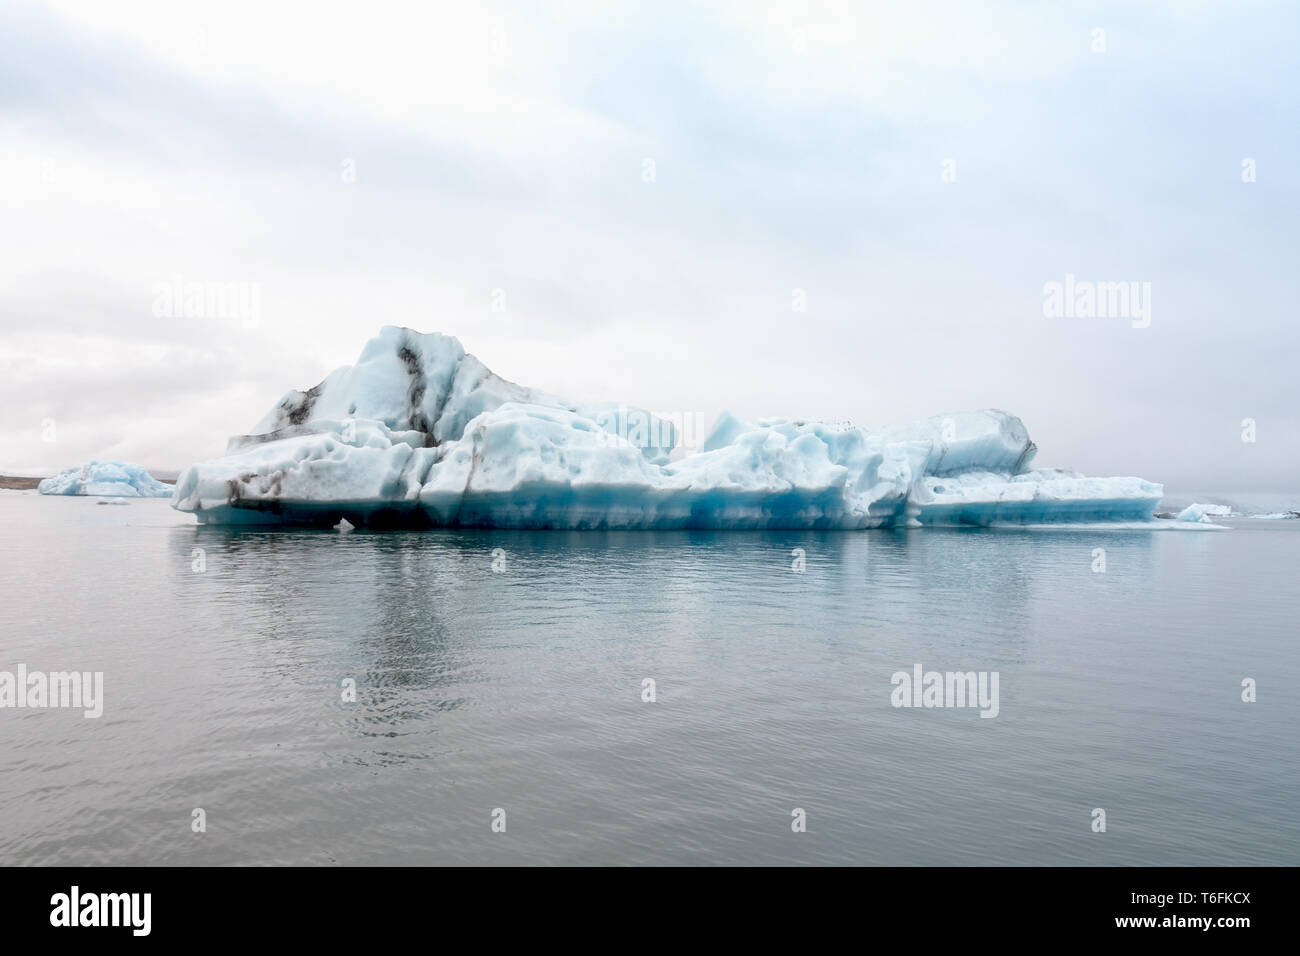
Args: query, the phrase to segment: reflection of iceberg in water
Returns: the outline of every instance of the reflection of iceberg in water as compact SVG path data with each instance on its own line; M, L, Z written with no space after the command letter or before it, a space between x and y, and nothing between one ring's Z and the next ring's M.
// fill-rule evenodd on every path
M193 465L179 478L174 506L208 523L336 523L341 517L357 525L597 529L744 528L854 529L904 525L1146 521L1161 498L1163 487L1134 477L1092 478L1060 470L1030 468L1036 449L1020 419L996 410L959 413L905 425L861 427L839 423L769 419L751 423L724 414L698 453L672 460L678 437L672 424L642 410L610 405L582 407L496 377L453 338L386 326L364 349L356 365L338 369L311 390L290 393L245 436L231 438L227 457Z
M207 627L205 663L217 662L245 714L219 694L205 712L226 736L212 750L222 772L203 769L202 787L240 786L239 803L262 808L262 837L278 838L288 816L307 820L290 853L318 860L321 834L356 824L355 836L335 845L356 862L404 862L556 859L556 832L583 819L573 851L585 860L679 859L681 832L703 847L734 808L717 794L739 793L748 814L807 781L851 793L855 812L883 804L898 807L896 825L918 839L952 768L964 760L991 767L986 784L1013 801L1029 786L1051 787L1065 771L1050 762L1096 757L1074 707L1121 680L1127 700L1138 699L1149 674L1136 667L1116 676L1112 656L1076 638L1105 621L1097 639L1142 659L1123 629L1134 607L1153 610L1152 581L1168 581L1154 560L1213 545L1215 536L892 529L869 535L793 530L732 534L714 531L591 532L452 529L341 536L324 530L178 526L170 531L169 572ZM1002 712L992 735L976 720L900 720L889 702L890 674L921 660L943 669L1000 670ZM900 859L925 847L888 850L859 836L818 849L831 860ZM525 847L494 844L483 819L494 806L507 806ZM879 768L931 767L900 796L898 780ZM1089 566L1099 545L1122 573L1094 574ZM1091 683L1080 693L1067 676L1086 667ZM356 679L355 701L341 701L340 681ZM207 554L204 574L190 570L194 547ZM657 702L642 699L645 679L656 681Z
M247 664L259 673L258 681L299 696L305 708L314 705L319 714L300 735L307 738L332 723L347 731L342 738L333 733L323 760L372 765L402 763L434 756L427 733L433 716L465 707L464 689L478 681L466 629L456 626L455 617L467 615L470 604L491 602L491 574L485 579L468 547L441 543L431 534L344 536L301 530L288 534L267 534L244 528L199 527L173 529L174 567L190 587L204 588L203 605L212 615L231 615L223 627L236 634L256 633L261 653ZM194 575L189 566L194 549L202 549L205 571ZM353 681L354 700L345 700L343 680ZM248 615L248 607L260 608L260 614Z

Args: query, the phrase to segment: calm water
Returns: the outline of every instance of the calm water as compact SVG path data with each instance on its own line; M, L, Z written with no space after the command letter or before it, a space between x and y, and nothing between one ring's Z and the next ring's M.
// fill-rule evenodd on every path
M1300 521L1236 521L1226 533L943 531L800 533L257 532L200 528L156 500L119 507L0 491L0 558L6 582L0 668L104 671L105 716L93 721L71 710L0 710L0 864L449 864L453 863L1300 864L1299 635ZM890 675L920 662L926 669L999 672L1000 715L983 720L974 709L894 709ZM1241 702L1242 678L1258 680L1258 703ZM1094 807L1107 810L1107 833L1090 831ZM791 832L793 808L807 811L807 833ZM191 812L206 811L207 832L191 832ZM791 571L793 548L806 550L806 572ZM491 831L493 809L506 810L506 833ZM1106 573L1092 572L1096 547L1106 549ZM357 681L356 703L341 700L346 678ZM642 702L643 679L654 679L657 701ZM194 548L204 549L206 571L192 571Z

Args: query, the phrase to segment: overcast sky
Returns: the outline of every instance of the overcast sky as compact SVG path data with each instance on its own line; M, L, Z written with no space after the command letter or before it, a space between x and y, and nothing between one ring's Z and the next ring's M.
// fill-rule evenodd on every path
M1170 490L1300 491L1300 328L1297 6L1293 3L715 3L326 4L121 2L0 3L0 472L45 474L99 456L171 471L223 452L227 435L245 432L291 387L307 387L348 362L384 323L452 334L502 376L581 401L620 400L672 413L813 416L871 424L988 406L1020 414L1040 448L1038 463L1164 481ZM1045 283L1148 282L1147 317L1045 316ZM249 308L199 316L159 301L161 286L243 291ZM1256 442L1242 441L1245 418L1255 420Z

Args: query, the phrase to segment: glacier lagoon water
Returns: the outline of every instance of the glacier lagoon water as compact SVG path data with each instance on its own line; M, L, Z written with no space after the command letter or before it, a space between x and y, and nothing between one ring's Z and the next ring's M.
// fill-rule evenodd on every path
M104 671L104 717L92 721L70 710L0 710L0 864L472 863L999 864L1293 864L1300 862L1298 684L1300 521L1231 521L1231 532L939 530L847 532L585 532L434 531L385 534L199 527L158 500L98 509L93 501L0 492L7 608L0 667ZM891 675L920 663L927 669L998 671L1001 711L891 708ZM1258 703L1240 701L1242 678L1258 680ZM807 833L791 832L793 808L807 811ZM1095 807L1107 811L1107 833L1090 831ZM357 681L357 702L343 703L340 681ZM506 810L506 833L491 831L493 809ZM205 810L207 832L191 832L193 809ZM642 702L643 679L655 679L657 701ZM1105 548L1106 572L1094 574L1095 548ZM792 571L794 549L804 549L805 572Z

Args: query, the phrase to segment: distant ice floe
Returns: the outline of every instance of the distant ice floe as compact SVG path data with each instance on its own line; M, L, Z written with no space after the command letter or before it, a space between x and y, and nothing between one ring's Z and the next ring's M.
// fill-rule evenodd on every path
M37 491L44 495L79 496L99 496L109 498L141 497L154 498L171 497L174 490L172 486L156 480L141 466L133 463L93 460L83 465L65 470L40 482Z
M500 379L452 337L389 326L365 346L356 364L338 369L310 390L289 392L247 435L230 439L226 457L193 465L179 477L172 506L210 523L304 523L322 526L463 526L525 528L778 528L847 529L927 525L1053 525L1087 523L1171 525L1151 520L1163 487L1136 477L1091 478L1073 472L1030 467L1036 448L1018 417L996 410L955 413L904 425L868 426L774 418L751 422L723 414L697 453L671 460L678 438L673 423L643 410L614 404L582 406Z
M1176 520L1182 522L1212 523L1212 519L1230 517L1234 514L1231 507L1227 505L1204 503L1194 503L1177 514Z

